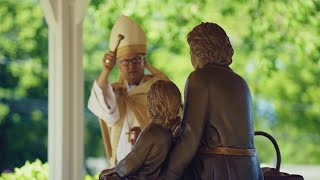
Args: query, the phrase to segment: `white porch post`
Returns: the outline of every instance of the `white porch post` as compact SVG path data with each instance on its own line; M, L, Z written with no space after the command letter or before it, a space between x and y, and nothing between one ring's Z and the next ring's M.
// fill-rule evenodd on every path
M82 26L86 8L90 0L40 0L49 28L49 113L48 142L49 180L78 180L83 179L84 148L83 143L84 116L83 109L83 98L84 96L82 56L83 52L82 45Z

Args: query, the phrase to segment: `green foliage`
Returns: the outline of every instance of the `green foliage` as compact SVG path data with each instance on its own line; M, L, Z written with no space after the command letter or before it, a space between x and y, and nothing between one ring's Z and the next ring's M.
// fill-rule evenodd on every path
M38 159L35 160L35 161L31 163L28 161L20 168L16 168L15 167L14 172L7 172L1 173L0 178L0 180L46 180L50 179L48 177L49 168L48 163L43 163ZM84 180L94 180L98 179L98 174L94 175L96 176L85 175L84 178Z
M43 161L47 161L47 118L48 114L47 110L48 88L48 34L48 29L43 17L41 8L38 1L31 0L21 1L14 1L0 0L0 19L1 23L0 32L0 120L0 143L1 147L0 160L0 172L4 169L12 169L20 166L24 164L26 160L33 161L37 158Z
M245 38L251 46L246 51L250 53L247 63L250 67L250 71L246 76L250 84L253 84L253 92L255 96L256 107L260 106L257 100L261 99L269 104L269 114L260 114L256 113L256 118L266 122L259 123L257 127L270 131L278 141L283 155L283 162L289 162L296 163L300 161L306 163L312 163L319 162L320 152L315 150L315 145L320 143L319 125L320 121L320 53L320 19L319 12L320 10L319 1L308 0L308 1L275 1L259 1L251 7L250 12L252 21L250 30Z
M0 180L47 180L48 178L48 172L49 168L48 167L48 163L44 163L44 165L38 158L35 162L31 163L28 160L25 164L25 165L20 168L15 168L13 173L2 173L0 177Z
M84 180L97 180L99 178L99 174L97 174L93 176L87 174L84 176Z

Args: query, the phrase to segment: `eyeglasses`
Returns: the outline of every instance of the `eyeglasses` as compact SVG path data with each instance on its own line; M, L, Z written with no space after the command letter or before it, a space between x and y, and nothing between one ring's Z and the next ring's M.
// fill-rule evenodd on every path
M128 66L130 62L134 64L139 64L145 57L145 55L140 55L131 59L128 59L122 60L118 63L124 66Z

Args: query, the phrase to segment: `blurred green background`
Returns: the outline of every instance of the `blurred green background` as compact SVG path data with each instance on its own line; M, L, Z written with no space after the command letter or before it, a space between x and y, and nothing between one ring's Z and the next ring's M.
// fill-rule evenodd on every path
M83 61L85 85L84 89L85 95L85 157L104 157L104 150L98 122L96 117L86 108L92 84L101 71L101 59L104 53L109 50L108 45L109 34L113 24L121 14L128 15L137 21L145 30L148 40L148 62L163 71L183 91L186 78L192 70L186 36L194 26L206 21L215 22L223 27L229 36L235 52L232 66L233 70L246 79L252 92L254 105L255 130L266 131L276 138L279 144L282 155L282 164L320 164L320 51L320 0L297 0L293 1L285 0L274 1L268 0L178 0L165 0L156 2L152 0L92 0L87 10L83 28L84 44L84 57ZM24 165L26 161L34 161L39 158L42 162L47 162L48 98L48 28L38 0L0 0L0 173ZM271 143L259 136L256 140L256 146L261 162L268 163L275 161L275 153ZM117 80L119 70L115 69L112 74L112 81Z

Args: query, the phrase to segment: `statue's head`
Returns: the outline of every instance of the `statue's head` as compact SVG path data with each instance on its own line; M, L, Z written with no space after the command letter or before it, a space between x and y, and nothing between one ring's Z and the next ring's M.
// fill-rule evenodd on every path
M220 26L214 23L206 22L194 27L192 31L188 34L187 38L190 48L191 58L192 64L195 69L203 67L207 64L211 63L221 65L230 65L232 62L232 57L234 52L232 46L226 33Z
M178 88L174 83L170 81L158 80L157 82L153 83L147 95L147 102L148 114L152 122L159 124L163 126L171 129L171 127L175 124L177 120L180 120L178 116L182 101L181 98L181 94Z

